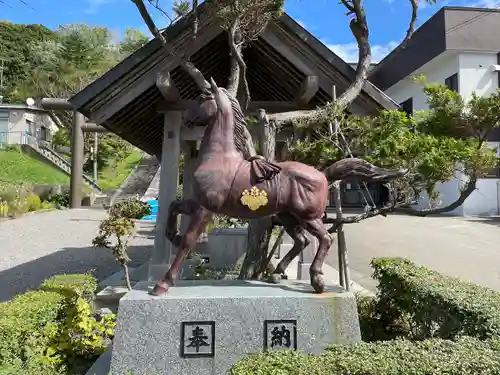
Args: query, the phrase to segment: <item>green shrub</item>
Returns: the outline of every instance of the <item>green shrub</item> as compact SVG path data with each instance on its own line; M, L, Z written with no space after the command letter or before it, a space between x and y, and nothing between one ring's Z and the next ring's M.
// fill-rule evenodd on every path
M105 351L111 340L116 317L112 314L96 319L90 303L91 295L97 288L97 280L90 275L83 275L57 275L43 282L40 289L21 294L12 300L0 304L0 375L15 374L31 375L40 374L56 375L63 365L76 363L83 358L93 358Z
M69 207L70 198L69 196L69 192L62 192L64 193L59 193L51 194L48 196L47 201L53 204L58 208L65 208Z
M56 346L58 352L71 361L78 357L90 358L96 355L101 354L106 350L109 340L113 335L113 329L115 325L115 315L106 316L98 321L94 318L91 304L94 298L94 294L98 286L97 278L89 274L64 274L62 275L56 275L44 281L41 286L41 290L56 292L65 297L65 303L62 310L62 314L64 318L61 325Z
M0 190L0 200L9 204L13 202L17 199L18 195L18 194L17 190L13 187L6 187Z
M47 291L31 291L20 295L8 302L0 303L0 363L5 365L16 364L20 359L25 364L37 358L43 358L50 363L53 352L48 351L51 344L57 335L60 312L64 304L64 297L60 293ZM53 358L56 363L57 358Z
M9 212L9 216L14 217L14 218L22 215L28 212L28 205L26 200L24 199L17 199L9 203L9 207L8 212Z
M230 375L491 375L500 373L500 352L496 342L488 341L481 341L474 338L467 337L452 341L437 339L413 342L405 340L397 340L372 343L360 343L355 345L333 346L320 355L314 356L292 351L279 351L268 354L253 355L239 361L230 369Z
M69 297L82 297L89 302L93 301L95 292L97 291L98 285L97 279L92 274L59 274L45 280L41 285L40 289L48 291L57 291Z
M8 217L9 209L9 207L8 203L0 200L0 217Z
M109 211L109 215L113 217L117 217L131 219L140 219L143 217L151 214L151 208L148 203L144 202L136 198L132 197L117 203L110 207Z
M434 337L450 339L460 336L469 336L485 339L493 337L500 337L500 293L472 283L446 276L401 258L381 258L372 260L372 266L374 270L374 277L379 283L375 314L386 331L393 331L396 326L399 335L414 339L424 339Z
M42 206L40 197L34 194L31 193L27 195L26 200L27 208L28 212L32 212L40 210L41 206Z

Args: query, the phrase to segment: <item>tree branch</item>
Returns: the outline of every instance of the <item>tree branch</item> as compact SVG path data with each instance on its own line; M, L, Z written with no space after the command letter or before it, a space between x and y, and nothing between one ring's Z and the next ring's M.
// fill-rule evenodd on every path
M251 98L248 83L246 76L246 64L242 56L242 46L243 44L240 27L240 22L239 18L235 18L229 31L229 44L231 56L231 63L232 73L235 73L235 77L230 77L230 82L235 95L236 97L239 84L237 83L241 82L243 86L243 96L241 101L242 111L246 111ZM236 68L235 63L236 62L238 66L238 70L233 70Z
M355 18L350 21L350 28L357 42L358 48L358 63L354 80L347 89L333 105L344 108L351 104L360 93L367 78L371 61L371 49L369 41L369 31L365 12L363 7L362 0L351 0L350 5L346 0L342 0L342 4L351 12L355 15Z
M153 36L158 39L166 51L194 80L200 90L210 89L210 85L203 75L188 59L184 59L179 56L161 32L157 28L148 11L143 1L144 0L131 0L136 6L143 19Z

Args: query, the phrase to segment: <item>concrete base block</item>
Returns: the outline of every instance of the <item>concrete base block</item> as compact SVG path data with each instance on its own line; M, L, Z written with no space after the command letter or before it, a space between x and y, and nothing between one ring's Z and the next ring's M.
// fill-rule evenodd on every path
M111 360L111 349L108 349L106 352L99 356L99 357L96 361L87 372L86 375L109 375L110 364Z
M96 310L99 309L106 308L110 309L113 313L117 312L120 299L125 295L128 291L127 287L123 286L108 286L99 292L96 297L94 301L94 307Z
M230 280L213 281L179 281L166 295L158 297L149 296L148 292L152 287L152 283L139 283L120 300L117 326L113 347L110 372L114 374L126 374L128 370L135 375L201 375L226 374L232 365L247 354L270 350L296 349L314 354L319 353L331 344L345 344L359 342L361 338L356 302L353 294L344 292L339 287L327 286L327 292L320 295L314 293L308 283L297 281L286 281L278 285L254 281Z
M126 286L126 282L124 278L124 271L120 270L109 277L103 280L99 283L99 287L103 289L109 286ZM130 280L134 280L131 276L132 274L135 270L135 268L130 268L129 266L129 270Z

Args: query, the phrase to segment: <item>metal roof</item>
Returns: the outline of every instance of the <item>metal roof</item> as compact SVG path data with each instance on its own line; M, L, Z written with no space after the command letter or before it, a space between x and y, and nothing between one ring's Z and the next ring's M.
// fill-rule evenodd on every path
M156 73L168 69L182 99L194 99L199 93L193 80L165 54L158 40L154 39L69 100L76 109L93 121L105 127L145 151L160 157L163 135L163 114L158 112L158 106L165 102L155 83ZM337 95L342 94L356 74L352 68L290 17L285 14L277 21L270 24L259 38L248 45L243 52L247 67L247 75L252 101L289 102L293 100L307 74L303 70L313 71L320 79L320 88L309 104L318 106L332 100L331 88L335 84ZM199 30L197 38L198 46L193 47L191 60L206 78L213 77L219 86L227 86L230 68L229 51L226 33L217 26L201 5ZM374 113L383 108L398 108L396 104L368 81L354 104L365 113ZM183 19L165 31L167 39L181 52L190 37L190 21ZM275 47L278 40L282 48Z

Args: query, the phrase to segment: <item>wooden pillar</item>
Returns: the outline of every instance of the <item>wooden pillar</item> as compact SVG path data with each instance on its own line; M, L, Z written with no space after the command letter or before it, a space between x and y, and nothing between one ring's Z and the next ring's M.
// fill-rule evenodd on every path
M163 141L161 163L158 211L154 247L153 254L150 262L148 280L152 281L156 281L161 279L170 266L170 262L172 253L172 245L166 238L165 233L168 211L171 202L176 199L178 183L180 141L181 113L177 111L165 112L164 119L164 126Z
M183 183L183 199L187 199L192 198L193 194L192 189L192 180L197 154L196 141L188 140L184 141L182 146L184 150L184 160ZM188 226L190 221L190 217L182 214L181 220L180 233L184 234Z
M84 146L84 141L82 127L86 121L82 113L74 111L71 144L71 165L70 188L70 208L80 208L82 201L83 166Z

